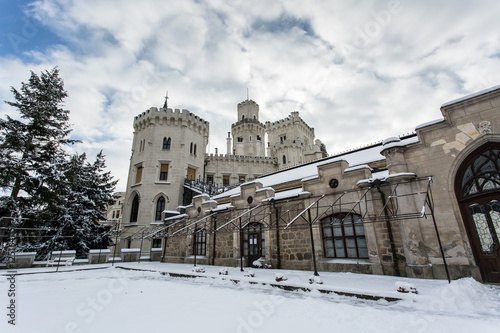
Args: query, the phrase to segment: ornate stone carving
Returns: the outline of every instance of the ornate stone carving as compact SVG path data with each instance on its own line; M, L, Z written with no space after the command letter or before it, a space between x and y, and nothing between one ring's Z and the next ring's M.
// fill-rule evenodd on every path
M492 133L491 123L488 121L483 121L479 123L479 133L483 135Z

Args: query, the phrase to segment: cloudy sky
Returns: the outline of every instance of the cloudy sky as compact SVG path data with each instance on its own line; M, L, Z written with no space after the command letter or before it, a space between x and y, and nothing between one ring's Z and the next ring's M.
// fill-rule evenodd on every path
M99 150L104 149L109 169L120 182L116 190L125 190L131 147L133 117L151 106L162 107L167 90L169 97L169 107L187 109L210 122L211 132L208 152L225 152L225 137L236 117L236 105L250 95L260 106L262 122L282 119L295 110L315 131L316 136L326 144L328 153L332 154L410 132L418 125L441 117L440 106L447 101L500 84L500 29L499 23L500 4L497 0L385 1L281 0L197 0L65 0L13 1L1 0L0 8L0 100L13 100L10 88L28 80L31 69L37 73L58 65L69 95L64 106L70 110L74 137L84 141L74 148L79 152L87 152L92 161ZM16 113L3 102L0 107L0 118Z

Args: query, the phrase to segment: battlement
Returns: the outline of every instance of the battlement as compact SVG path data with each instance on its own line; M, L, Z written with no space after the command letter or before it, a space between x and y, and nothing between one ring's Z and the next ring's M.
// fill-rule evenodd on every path
M209 122L198 116L186 109L159 108L155 107L152 107L134 117L134 128L145 127L141 125L146 125L152 122L154 123L157 122L163 124L164 120L174 120L174 124L191 123L204 128L207 132L209 129Z
M258 120L256 119L244 119L232 124L231 127L233 128L240 125L245 124L257 124L262 127L266 126Z
M257 156L236 155L228 154L215 154L211 153L210 155L206 154L205 159L206 161L211 162L217 161L246 162L272 163L274 164L277 162L275 157Z
M255 101L247 99L248 100L243 101L239 103L238 103L237 107L240 108L244 106L251 106L256 107L258 108L259 106Z
M299 113L298 111L294 111L287 117L283 119L274 122L266 121L265 125L266 127L266 131L272 131L279 128L284 127L286 127L294 125L295 123L299 123L312 133L314 136L314 128L310 127L301 117L300 119Z

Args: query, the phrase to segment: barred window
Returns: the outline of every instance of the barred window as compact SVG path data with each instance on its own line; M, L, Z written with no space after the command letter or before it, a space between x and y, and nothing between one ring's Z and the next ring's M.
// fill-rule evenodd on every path
M155 248L161 248L162 246L162 239L160 238L156 238L152 240L152 246L150 247Z
M197 229L194 236L193 253L195 255L205 255L206 253L206 230L204 229Z
M359 215L353 214L340 213L328 217L322 220L322 225L324 249L325 257L338 258L368 258L368 252L366 242L364 227Z

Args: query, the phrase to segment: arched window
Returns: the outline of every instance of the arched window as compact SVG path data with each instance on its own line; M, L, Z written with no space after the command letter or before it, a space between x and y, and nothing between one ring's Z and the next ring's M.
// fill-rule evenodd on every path
M325 257L338 258L368 258L368 253L363 223L359 215L353 214L339 213L341 214L335 214L322 220L323 241Z
M193 240L193 254L196 255L205 255L206 253L206 230L204 229L196 229Z
M245 117L246 116L242 115L242 121L244 121Z
M484 280L490 282L500 282L500 144L490 143L478 149L466 158L458 170L455 180L455 191L459 202L464 225L468 235L474 257L480 269Z
M157 201L156 207L155 220L156 221L161 221L162 217L162 213L165 209L165 201L164 197L160 197Z
M163 139L163 143L162 148L164 150L170 150L171 144L171 139L169 136L168 140L165 136Z
M136 194L133 200L131 208L130 221L131 223L139 221L138 220L139 202L139 196Z
M287 156L283 155L282 160L283 160L283 164L286 164L286 157Z

